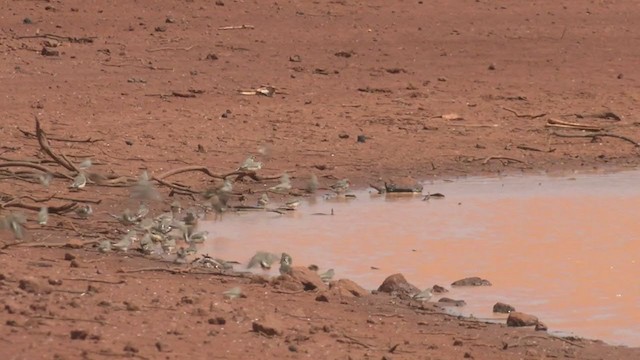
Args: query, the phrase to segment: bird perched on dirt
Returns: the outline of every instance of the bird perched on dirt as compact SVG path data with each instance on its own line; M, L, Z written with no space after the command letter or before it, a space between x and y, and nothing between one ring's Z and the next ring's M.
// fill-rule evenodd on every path
M20 212L12 212L7 215L0 218L0 229L8 229L12 231L16 240L21 240L24 238L24 230L23 226L26 222L26 217Z
M144 254L145 254L149 255L153 253L155 245L149 233L147 233L141 238L140 243L140 248Z
M120 251L127 252L131 247L133 243L136 238L136 233L134 232L129 232L118 242L112 245L113 248Z
M81 205L77 208L76 208L75 212L78 217L82 219L87 219L91 214L92 216L93 211L92 207L88 204L83 204L85 205Z
M46 207L42 207L39 212L38 215L38 224L41 225L46 225L48 221L48 208Z
M288 201L284 204L283 208L287 210L295 210L299 205L301 201L299 200L301 199L294 199Z
M187 261L187 253L184 247L180 247L176 253L177 256L174 262L178 264L185 264Z
M223 291L223 296L228 299L233 299L237 298L246 297L246 295L244 295L240 287L235 287L231 289L224 292Z
M428 288L416 294L412 297L414 300L421 301L425 302L430 300L431 299L433 295L432 290L432 288Z
M292 257L286 253L282 253L281 259L280 262L280 266L279 270L282 275L291 273L292 259Z
M278 193L283 193L287 192L292 188L289 175L285 173L285 174L282 175L280 179L280 183L268 189L270 191Z
M190 243L204 243L206 240L208 235L208 231L201 231L190 234L187 238L187 242Z
M67 187L73 191L77 191L85 187L87 182L87 179L84 173L82 171L78 173L74 179L73 183Z
M334 269L330 269L325 272L319 275L322 281L326 283L330 282L333 278L335 274L335 273Z
M98 247L98 251L102 253L110 252L112 249L112 245L110 241L108 240L104 240L100 242Z
M269 198L267 194L268 193L263 193L257 202L257 207L263 208L267 205L268 205L270 199Z
M238 169L237 171L251 172L255 172L261 169L262 167L262 163L255 160L255 156L254 155L250 155L241 165Z
M311 174L309 181L305 190L308 193L312 194L316 192L319 186L317 177L315 174Z
M350 181L347 179L342 179L340 180L339 180L334 184L330 186L331 190L335 192L335 193L339 195L343 194L347 192L350 186Z
M43 185L44 187L48 187L53 177L51 173L44 173L38 176L38 180L42 186Z
M248 262L247 267L249 269L259 266L263 269L267 270L271 268L272 264L281 257L276 254L262 251L258 251Z

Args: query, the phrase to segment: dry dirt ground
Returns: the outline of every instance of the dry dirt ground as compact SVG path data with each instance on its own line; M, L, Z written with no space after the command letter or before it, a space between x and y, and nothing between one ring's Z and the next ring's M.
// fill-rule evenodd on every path
M292 176L295 194L316 173L323 188L346 176L358 187L396 175L420 179L457 175L634 168L638 165L640 78L640 39L636 31L640 9L634 1L317 1L14 1L0 3L0 101L1 215L20 209L28 215L26 242L16 246L10 232L3 230L0 277L0 354L3 359L132 357L148 359L211 358L474 358L478 359L549 358L640 358L640 351L580 339L560 340L529 329L516 329L453 318L426 307L380 294L363 297L333 296L328 303L315 301L317 293L285 291L252 278L180 272L187 268L130 254L99 254L93 245L97 239L119 239L124 228L107 215L134 206L126 184L144 170L166 183L158 188L163 197L151 211L166 211L175 198L191 206L200 199L178 194L169 198L169 185L185 193L203 190L219 179L193 171L161 179L162 172L192 166L208 168L214 176L231 172L251 153L264 163L258 182L246 179L235 183L234 191L255 202L254 190L275 184L284 170ZM66 189L75 173L53 161L34 137L35 117L39 118L54 152L76 164L87 158L93 159L92 171L114 182L94 182L78 193ZM80 220L73 212L52 215L48 226L38 226L34 217L40 206L77 206L93 200L94 215ZM59 174L46 189L29 177L38 166ZM248 297L226 300L221 293L239 285ZM276 336L253 331L253 321L274 325ZM265 86L276 89L272 96L241 94ZM75 249L54 247L71 241ZM127 272L150 267L166 270Z

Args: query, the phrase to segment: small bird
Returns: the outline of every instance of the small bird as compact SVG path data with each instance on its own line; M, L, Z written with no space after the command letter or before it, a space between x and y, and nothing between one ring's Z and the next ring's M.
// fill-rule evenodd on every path
M291 273L292 259L292 257L286 253L282 253L281 259L280 262L280 266L279 270L282 275Z
M87 182L87 178L83 172L79 172L76 177L75 177L73 182L68 188L72 190L73 191L77 191L85 187Z
M218 192L223 193L231 193L233 189L233 185L230 179L224 179L223 184L218 190Z
M414 300L421 301L425 302L430 300L431 299L433 295L432 290L432 288L428 288L416 294L412 297Z
M130 247L131 247L133 243L136 238L136 233L132 231L132 232L127 233L120 241L112 245L113 248L120 251L127 252Z
M181 203L176 200L171 204L170 208L173 218L178 218L179 214L182 212L182 208Z
M26 222L26 217L20 212L12 212L7 215L1 218L0 219L0 229L8 229L12 231L16 240L22 240L24 237L24 230L23 226Z
M330 269L325 272L319 275L322 281L326 283L330 282L333 278L335 274L335 273L334 269Z
M208 231L199 231L188 236L187 241L189 243L204 243L206 240L208 235Z
M244 295L241 288L239 287L235 287L231 289L224 292L223 293L224 297L228 299L234 299L244 297L246 297L246 295Z
M90 168L92 166L92 162L91 159L86 159L80 163L78 167L78 169L82 170L86 170Z
M188 247L185 251L187 255L193 255L197 253L197 249L196 244L195 242L191 242Z
M100 242L98 248L99 252L103 253L110 252L112 249L112 245L110 241L109 240L105 240Z
M296 199L288 201L287 201L284 206L284 209L289 210L295 210L299 205L301 201L299 200L301 199Z
M147 172L143 170L143 172L138 179L138 181L132 188L131 193L131 197L136 199L149 200L159 200L160 196L156 189L154 188L153 184L150 180Z
M144 253L148 255L152 254L154 249L154 245L155 245L149 233L145 233L141 239L140 242L140 247L143 253Z
M350 184L349 180L347 179L341 179L343 180L339 180L334 184L330 186L331 190L332 190L337 194L343 194L347 192L349 188Z
M319 186L317 177L315 174L311 174L310 179L305 190L307 191L305 192L312 194L316 192Z
M197 225L198 219L195 210L190 210L189 212L188 210L183 220L184 224L189 226L193 226Z
M48 187L53 177L51 174L52 173L44 173L40 175L39 174L38 179L41 185L45 186L43 187Z
M263 208L267 206L269 202L269 198L267 194L267 193L263 193L257 202L257 207Z
M262 167L262 163L255 160L255 156L251 155L244 161L238 169L238 171L254 172L260 170Z
M38 224L41 225L46 225L48 221L48 208L46 207L42 207L39 212L38 215Z
M266 270L270 269L272 264L281 257L276 254L262 251L258 251L249 261L247 267L249 269L259 266Z
M285 174L282 175L280 179L280 183L268 189L270 191L281 193L287 192L292 188L289 175L285 173Z
M187 257L187 253L184 247L180 247L176 253L177 256L174 262L178 264L184 264L187 262L186 257Z
M176 240L172 236L168 236L164 238L163 239L161 245L164 252L168 254L172 253L175 250L176 246Z
M77 208L76 208L75 212L78 217L82 219L86 219L91 215L93 214L93 210L91 206L88 204L83 204L85 205L81 205Z

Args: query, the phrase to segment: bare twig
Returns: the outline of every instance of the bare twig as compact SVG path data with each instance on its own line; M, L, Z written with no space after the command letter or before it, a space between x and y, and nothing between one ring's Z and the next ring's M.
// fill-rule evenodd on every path
M533 119L545 116L546 114L547 113L531 114L521 114L514 110L506 107L502 107L502 109L503 109L514 114L516 117L521 118L529 118Z
M628 142L632 144L637 147L639 147L640 143L628 137L620 135L608 133L581 134L565 134L554 132L549 133L555 136L569 138L590 138L595 139L601 137L610 137L620 139Z
M521 160L509 157L501 156L489 156L483 160L482 164L487 164L489 161L494 160L503 160L527 164L526 162Z
M171 49L172 51L176 51L180 50L187 51L193 48L195 46L193 45L191 46L182 48L172 47L165 47L150 49L146 49L147 52L170 51Z
M79 173L80 171L75 165L67 160L65 161L56 155L51 149L45 133L42 129L38 118L36 115L35 119L36 123L36 136L41 147L43 151L59 164L69 170L74 172Z
M48 34L43 34L27 36L20 36L16 38L18 39L41 38L46 38L58 41L67 41L71 43L93 43L97 37L75 37L61 36L53 34L47 33Z
M123 284L127 282L125 280L113 281L99 279L83 278L64 278L61 280L70 281L84 281L101 283L110 284Z
M553 119L548 119L547 122L546 127L552 127L567 128L580 130L591 131L600 131L604 130L602 127L598 126L581 124L579 123L566 122L564 121Z
M246 25L242 24L244 25L233 26L229 26L219 27L218 30L236 30L248 29L252 29L256 28L252 25Z
M35 211L40 211L42 207L41 205L36 205L26 204L19 202L15 202L11 201L7 203L0 204L0 208L7 208L12 207ZM51 207L48 207L48 212L51 214L63 214L72 211L79 205L75 202L71 202L64 205Z
M47 137L48 140L55 141L65 142L82 143L93 143L101 141L104 141L104 139L94 139L90 138L86 139L70 139L54 137ZM18 128L18 129L21 133L27 137L31 137L35 138L36 134L32 132Z

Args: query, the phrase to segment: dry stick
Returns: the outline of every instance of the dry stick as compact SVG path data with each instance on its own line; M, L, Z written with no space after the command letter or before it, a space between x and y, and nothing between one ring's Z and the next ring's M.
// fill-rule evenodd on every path
M49 33L46 34L26 36L20 36L15 39L41 38L46 38L55 40L60 41L67 41L73 43L93 43L93 39L95 39L98 37L77 37L61 36Z
M90 138L82 140L52 137L48 137L48 140L55 141L65 142L82 143L93 143L101 141L104 141L104 139L94 139ZM18 127L18 129L21 133L27 137L36 137L36 134L25 130L23 130Z
M248 29L252 29L256 28L252 25L246 25L242 24L244 25L234 26L229 26L219 27L218 30L235 30Z
M202 172L211 177L221 179L222 176L213 173L207 168L203 166L189 166L186 167L170 170L158 175L153 178L157 180L160 179L160 180L170 176L176 175L181 173L188 172L197 171Z
M84 281L101 283L110 284L123 284L127 282L125 280L113 281L97 279L85 278L64 278L61 280L70 281Z
M71 318L62 317L44 316L40 315L38 316L34 316L31 318L42 319L56 320L65 321L71 321L86 322L90 322L97 323L103 325L104 325L108 324L104 321L97 320L91 319Z
M551 132L550 135L554 135L559 137L574 138L592 138L592 139L600 137L609 137L616 138L632 143L634 146L639 147L640 143L628 137L620 135L607 133L585 134L563 134L555 132Z
M180 50L187 51L193 48L195 46L194 45L187 47L183 48L171 47L166 47L151 49L146 49L147 53L148 52L166 51L173 50L177 51Z
M63 161L61 158L54 154L50 147L49 143L44 132L41 127L40 122L37 116L35 117L36 125L36 136L41 147L43 151L59 164L64 167L68 170L73 171L79 174L80 171L75 165L67 161Z
M346 334L342 334L342 338L343 337L349 340L350 340L354 343L362 346L369 349L373 348L373 346L367 344L357 339Z
M147 268L131 269L127 270L123 269L118 270L117 272L120 273L127 273L148 272L146 271L153 272L168 272L172 274L185 274L189 272L185 269L186 270L180 269L175 269L156 267L145 267Z
M55 207L48 207L48 212L51 214L63 214L72 211L79 205L75 202L71 202L64 205L59 206ZM21 208L26 210L39 211L41 210L42 206L38 205L25 204L20 202L14 202L16 203L8 202L10 203L0 204L0 208L13 207Z
M533 119L545 116L546 114L547 113L533 114L535 115L529 114L520 114L516 111L512 109L505 107L503 107L501 108L512 113L517 117L520 118L529 118Z
M603 131L604 129L599 126L576 123L553 119L548 119L546 126L549 127L560 127L576 129L588 131Z
M541 152L549 152L547 153L554 152L556 148L548 150L544 150L524 145L520 145L516 148L523 150Z
M520 163L527 164L526 162L521 160L509 157L501 156L489 156L483 160L482 164L487 164L489 161L494 160L504 160L516 162Z
M22 161L12 161L4 163L0 163L0 168L5 167L24 167L31 168L50 174L55 177L62 178L72 179L72 177L67 175L56 172L54 172L48 168L44 166L34 163Z

